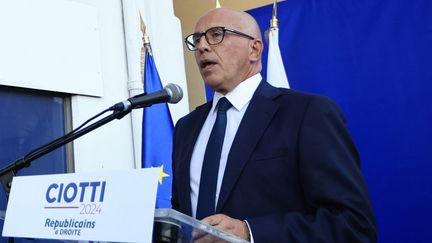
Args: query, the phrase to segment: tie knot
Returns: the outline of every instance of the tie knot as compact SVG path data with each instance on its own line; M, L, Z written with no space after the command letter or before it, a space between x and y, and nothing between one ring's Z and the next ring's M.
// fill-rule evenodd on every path
M224 98L219 99L217 106L218 111L221 111L226 112L232 105L228 100L226 97L222 97Z

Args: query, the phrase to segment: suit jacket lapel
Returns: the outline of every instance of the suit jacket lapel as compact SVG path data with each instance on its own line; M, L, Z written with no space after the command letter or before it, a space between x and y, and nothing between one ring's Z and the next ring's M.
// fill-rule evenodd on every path
M190 192L190 162L193 150L199 134L209 112L212 106L212 101L198 107L193 115L190 119L193 123L188 123L188 127L184 128L185 131L191 131L190 137L186 135L184 145L185 143L185 156L181 160L181 165L179 169L179 174L183 175L180 182L182 187L179 187L185 189L179 192L179 200L183 201L185 206L187 207L182 210L188 215L192 215L191 203Z
M230 150L221 188L220 194L217 205L216 212L220 212L234 186L244 167L254 149L278 108L279 104L273 100L276 97L280 94L279 90L269 85L266 81L262 81L250 102L246 112L241 122Z

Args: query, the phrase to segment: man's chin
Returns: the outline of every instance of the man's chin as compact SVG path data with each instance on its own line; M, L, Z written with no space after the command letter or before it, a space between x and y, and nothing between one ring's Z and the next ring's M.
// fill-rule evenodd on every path
M224 86L223 84L216 85L212 84L214 85L210 85L209 83L206 83L208 86L212 88L212 90L221 94L226 95L227 92L228 94L228 90Z
M212 77L205 77L204 80L206 84L206 85L210 86L213 90L217 90L218 88L218 87L222 86L223 81L222 81L219 79Z

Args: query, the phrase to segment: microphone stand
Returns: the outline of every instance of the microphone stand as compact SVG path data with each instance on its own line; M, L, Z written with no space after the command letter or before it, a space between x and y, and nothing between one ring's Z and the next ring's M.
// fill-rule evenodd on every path
M8 200L10 192L12 180L18 171L26 167L30 166L32 161L72 141L98 128L115 119L121 119L131 111L131 109L124 111L114 111L111 115L107 116L100 120L80 130L71 134L67 134L44 145L36 149L28 154L4 167L0 171L0 179L4 192L5 190L6 198ZM13 238L9 238L8 241L9 243L13 242Z

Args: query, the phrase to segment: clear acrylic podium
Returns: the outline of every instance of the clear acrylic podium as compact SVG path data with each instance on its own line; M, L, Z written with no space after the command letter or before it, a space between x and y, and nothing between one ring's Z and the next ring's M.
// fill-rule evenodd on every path
M225 242L244 243L248 243L248 241L243 240L209 225L203 223L193 218L172 209L156 209L155 211L153 235L153 242L157 243L162 242L184 243L187 242Z
M222 242L245 243L249 243L249 242L238 238L209 225L203 223L193 218L172 209L156 209L154 218L153 241L155 243L177 243L210 242ZM4 221L5 211L0 211L0 220ZM65 240L59 240L56 242L77 242L79 241Z

